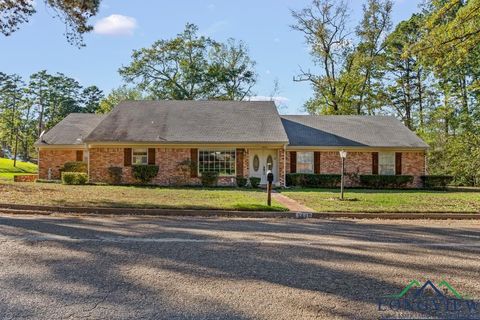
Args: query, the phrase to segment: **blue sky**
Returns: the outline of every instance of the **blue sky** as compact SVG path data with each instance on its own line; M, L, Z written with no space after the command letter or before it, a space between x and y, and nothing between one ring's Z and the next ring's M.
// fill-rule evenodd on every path
M99 14L90 20L96 27L95 31L85 37L86 47L81 49L69 45L63 35L64 27L58 19L52 19L54 13L45 8L42 0L36 0L38 13L25 25L10 37L0 36L0 71L7 73L17 73L26 78L32 73L44 69L50 72L61 72L76 79L84 86L95 84L107 93L123 83L117 71L120 66L128 64L132 50L151 45L155 40L173 37L183 30L185 23L190 22L198 25L201 33L220 41L225 40L230 37L244 41L248 44L251 56L257 63L256 67L259 77L254 93L258 96L269 96L272 92L274 80L278 78L280 86L279 99L285 103L280 112L289 114L302 113L302 105L313 93L308 83L293 82L293 76L297 74L300 67L314 69L301 33L291 30L289 26L294 22L289 11L303 8L309 4L309 0L244 0L240 1L214 0L177 0L173 1L147 0L103 0ZM395 0L393 15L394 24L409 17L418 10L418 4L422 0ZM357 23L361 16L362 1L350 0L352 28Z

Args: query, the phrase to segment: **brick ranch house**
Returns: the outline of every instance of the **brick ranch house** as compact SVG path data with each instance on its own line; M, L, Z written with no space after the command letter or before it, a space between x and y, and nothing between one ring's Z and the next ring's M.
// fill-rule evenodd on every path
M129 101L121 103L106 115L84 114L71 114L42 136L36 144L39 152L39 179L60 179L59 169L68 161L83 161L87 163L89 179L93 182L109 182L109 167L122 167L122 183L134 183L132 164L157 164L160 170L152 183L160 185L199 184L199 176L206 171L219 171L219 185L234 185L236 176L257 177L266 182L266 172L269 168L274 172L276 186L285 186L285 174L292 173L340 174L341 168L340 150L347 150L346 173L392 175L411 175L415 177L412 187L421 186L421 176L426 174L425 156L428 145L395 118L384 116L347 116L279 115L273 102L197 101ZM178 168L186 161L196 164L187 174Z

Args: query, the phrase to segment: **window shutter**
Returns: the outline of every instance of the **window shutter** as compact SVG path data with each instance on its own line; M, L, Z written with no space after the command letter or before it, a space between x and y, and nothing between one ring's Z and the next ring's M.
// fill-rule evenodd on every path
M132 149L130 148L124 148L124 166L127 167L132 165Z
M314 152L314 173L316 174L320 174L320 152Z
M236 175L239 176L244 176L243 168L244 156L244 149L236 149Z
M198 170L197 172L198 166L198 149L191 149L191 160L192 164L191 169L191 177L194 178L198 177Z
M379 160L379 156L378 152L372 152L372 174L377 175L378 173Z
M151 165L155 165L155 148L148 148L148 164Z
M82 162L83 160L83 150L77 150L76 153L76 161Z
M290 154L290 173L296 173L297 167L297 153L295 151L291 151Z
M395 174L398 175L402 175L402 154L401 152L397 152L396 154L395 152Z

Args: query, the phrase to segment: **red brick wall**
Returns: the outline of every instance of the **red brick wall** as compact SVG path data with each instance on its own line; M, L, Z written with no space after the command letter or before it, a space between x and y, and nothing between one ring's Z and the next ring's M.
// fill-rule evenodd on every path
M38 179L38 175L36 174L32 174L28 175L15 175L14 178L14 182L34 182Z
M285 186L285 174L286 166L285 168L286 162L286 153L284 149L279 149L278 154L278 165L279 169L278 171L279 177L278 181L281 186Z
M421 187L422 185L421 176L426 174L425 159L425 152L403 152L402 155L402 175L413 175L415 178L412 187Z
M48 171L51 167L51 179L60 179L60 174L59 169L61 169L66 162L76 161L76 150L62 149L39 149L39 179L48 179Z
M89 151L89 180L92 182L108 182L109 180L108 167L124 167L124 148L90 148ZM131 175L131 168L128 167L123 169L122 183L129 183L133 182Z
M402 152L402 175L413 175L415 178L414 183L409 187L421 187L421 181L420 176L425 174L425 152ZM345 163L345 171L347 175L352 174L367 175L372 174L372 152L353 152L349 151ZM320 158L320 174L341 174L341 159L338 151L322 151ZM286 161L286 172L290 174L290 159L289 152L287 152ZM356 183L351 179L347 177L346 184L353 187Z
M244 176L247 177L248 177L250 172L249 169L249 150L247 149L245 149L243 161L243 168Z
M191 154L190 148L155 148L155 162L159 167L159 173L151 183L158 185L200 185L200 179L191 177L190 172L181 169L180 163L185 160L190 160ZM95 182L109 182L108 168L111 166L122 167L123 171L122 183L138 183L132 176L132 167L124 167L124 148L90 148L90 181ZM220 177L218 185L235 185L236 182L234 177ZM246 157L248 160L248 152L245 152Z

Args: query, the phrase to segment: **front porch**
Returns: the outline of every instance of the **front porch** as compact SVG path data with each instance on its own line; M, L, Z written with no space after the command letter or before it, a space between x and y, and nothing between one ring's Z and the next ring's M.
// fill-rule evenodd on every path
M248 166L247 172L249 177L255 177L260 179L260 185L264 187L267 183L267 174L269 170L273 172L274 178L273 184L276 186L285 186L285 154L284 149L272 148L252 148L247 150L248 158L247 164Z

